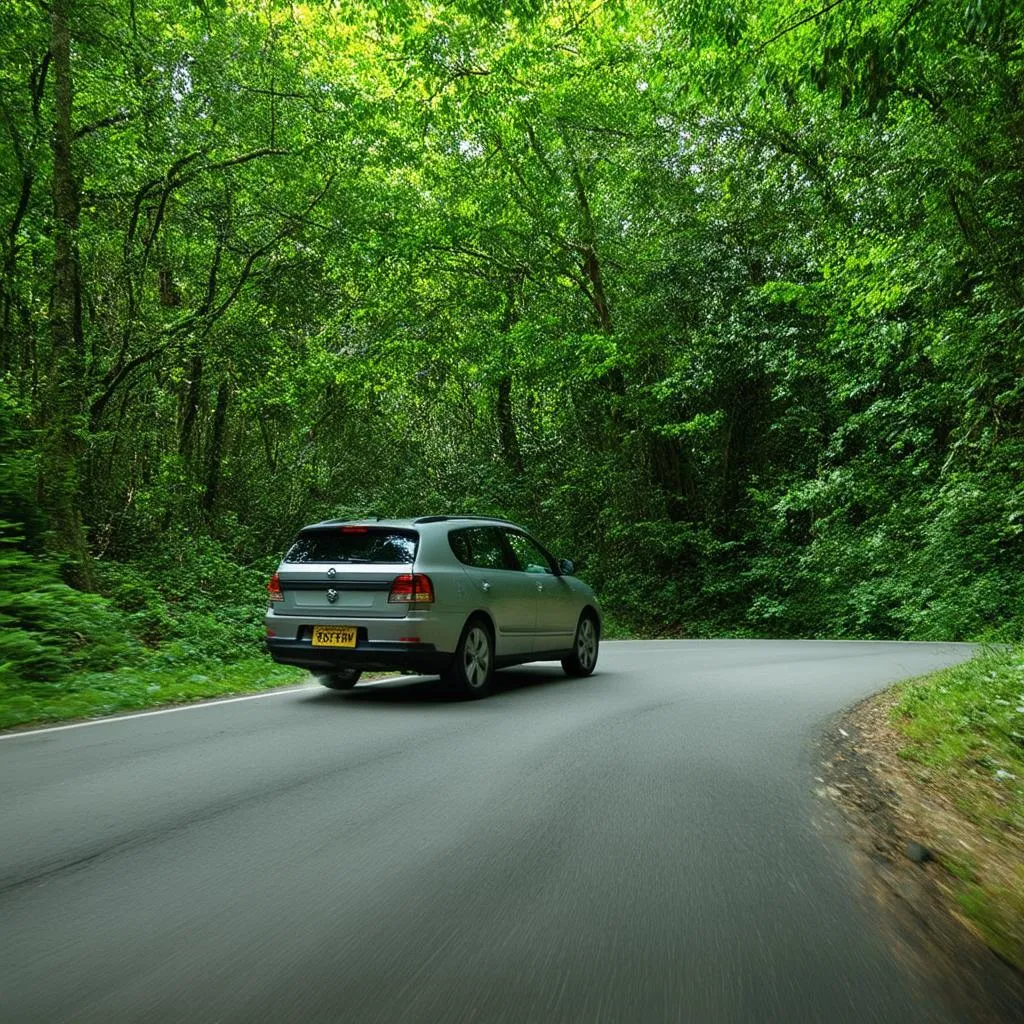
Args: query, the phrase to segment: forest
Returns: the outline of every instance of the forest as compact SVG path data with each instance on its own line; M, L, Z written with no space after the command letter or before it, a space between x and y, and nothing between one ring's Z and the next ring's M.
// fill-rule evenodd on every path
M527 525L600 593L612 635L1020 640L1024 628L1024 9L1012 0L381 0L4 0L0 21L0 685L11 695L83 680L113 692L131 676L148 693L170 672L202 689L223 665L259 664L265 579L298 526L329 516L496 513Z

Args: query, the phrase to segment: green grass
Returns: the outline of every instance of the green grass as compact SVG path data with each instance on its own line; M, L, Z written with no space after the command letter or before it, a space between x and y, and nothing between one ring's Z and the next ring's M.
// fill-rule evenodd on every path
M998 954L1019 968L1024 970L1024 948L1021 943L1021 922L1024 918L1024 874L1019 870L1017 874L1017 885L1013 887L987 885L983 883L967 883L957 894L958 902L963 912L977 927L987 942Z
M994 781L1006 783L998 789L1021 814L1016 823L1024 830L1024 648L987 650L973 659L900 687L900 698L894 710L897 725L910 742L903 753L908 758L934 768L952 768Z
M112 671L75 674L56 683L18 681L15 686L0 682L0 728L93 717L209 698L257 691L298 682L305 674L302 670L274 664L266 656L249 658L229 665L213 661L178 664L166 657L156 658L142 667L127 667Z
M972 660L899 686L892 721L908 742L900 757L927 766L935 784L945 792L960 814L985 836L984 850L974 859L949 857L946 866L959 881L956 896L961 908L1000 954L1024 970L1024 647L985 650Z

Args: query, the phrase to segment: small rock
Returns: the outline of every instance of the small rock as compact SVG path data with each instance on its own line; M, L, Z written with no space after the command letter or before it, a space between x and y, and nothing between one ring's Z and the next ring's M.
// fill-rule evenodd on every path
M1007 781L1015 779L1016 775L1004 769L997 769L994 774L994 779L1002 781Z
M843 737L847 737L850 735L847 731L840 727L838 731Z
M905 851L908 858L915 863L923 863L932 859L931 851L926 847L919 843L915 842L908 843Z

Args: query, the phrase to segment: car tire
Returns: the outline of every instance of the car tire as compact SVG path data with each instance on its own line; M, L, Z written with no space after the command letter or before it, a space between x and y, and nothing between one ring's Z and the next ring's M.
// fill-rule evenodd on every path
M566 674L575 677L585 677L590 675L596 666L599 652L599 624L593 612L585 611L581 615L577 625L572 651L561 659L561 664Z
M361 676L361 670L353 669L342 669L334 672L318 675L318 680L321 684L329 689L338 691L349 690L355 687Z
M491 692L494 672L494 638L489 624L482 617L474 617L467 622L448 668L442 674L442 680L462 699L477 699L485 696Z

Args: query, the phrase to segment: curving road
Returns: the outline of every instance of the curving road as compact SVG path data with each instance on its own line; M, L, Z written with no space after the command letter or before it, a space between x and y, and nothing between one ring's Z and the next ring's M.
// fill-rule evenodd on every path
M827 813L814 794L812 743L832 714L891 681L964 659L971 651L963 645L829 642L665 641L605 644L595 677L568 681L555 664L506 672L498 695L474 704L448 703L434 684L384 683L341 695L310 686L233 701L0 738L0 1019L9 1022L481 1022L948 1021L934 994L895 960L859 889L850 853L821 817Z

